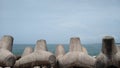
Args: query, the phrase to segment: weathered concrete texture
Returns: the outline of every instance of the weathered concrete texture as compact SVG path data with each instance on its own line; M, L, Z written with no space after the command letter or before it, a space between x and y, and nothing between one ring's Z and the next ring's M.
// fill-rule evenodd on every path
M115 41L113 37L111 36L105 36L102 41L102 50L100 54L98 55L100 56L97 56L96 60L97 58L96 65L95 63L96 68L120 68L120 52L118 46L115 45Z
M80 39L77 37L72 37L70 40L70 46L69 51L71 52L76 51L80 51L81 53L82 49L82 46L80 42Z
M33 52L33 48L31 47L26 47L24 50L23 55L22 53L22 57L23 57L32 53Z
M58 64L58 68L72 68L76 67L80 68L78 67L89 68L93 68L95 63L96 59L88 55L87 52L86 48L85 48L81 45L80 40L78 37L73 37L75 38L71 38L70 43L70 47L69 52L65 54L64 51L64 47L62 45L57 47L56 49Z
M46 40L37 40L35 48L35 51L40 50L48 51L46 44Z
M56 48L56 53L55 51L56 57L59 57L65 55L65 51L63 45L59 44Z
M14 64L16 60L16 57L11 53L13 44L13 37L9 35L5 35L1 38L0 43L0 66L3 67L12 67Z
M14 66L14 68L32 68L36 66L40 66L45 65L46 66L51 65L52 66L53 65L54 66L56 62L56 58L53 54L53 53L47 51L47 48L45 40L38 40L35 47L35 51L31 53L30 52L32 51L31 48L28 48L24 51L27 51L27 55L24 56L18 60L16 62Z
M120 46L118 46L118 50L120 53Z
M1 38L0 43L0 48L1 48L8 49L6 50L12 51L13 41L13 37L9 35L5 35Z
M102 53L106 54L107 56L111 55L109 56L116 54L117 52L117 46L115 45L115 41L113 37L109 36L105 36L102 41Z
M65 55L64 55L63 59L60 61L63 63L60 63L62 67L61 68L63 67L66 68L77 66L78 67L89 68L93 68L94 66L95 60L96 59L88 55L83 53L84 52L69 52ZM87 62L86 63L86 61L87 61Z
M10 67L3 67L6 68L12 68Z
M38 52L34 52L28 55L23 57L17 61L16 60L15 68L22 68L20 67L24 68L29 67L30 68L34 66L43 65L47 65L52 63L49 62L53 62L57 59L52 59L52 60L48 58L52 58L52 56L55 56L51 53L46 51L40 51Z
M34 51L33 50L31 47L27 47L25 48L23 53L22 56L15 56L11 53L13 44L13 37L8 35L4 35L0 41L0 68L120 68L120 46L117 46L116 47L114 38L110 36L105 36L102 40L102 47L101 52L96 58L89 56L87 51L85 47L81 45L80 38L78 37L72 37L70 40L69 52L66 53L64 48L63 45L59 45L56 47L55 56L53 53L49 52L46 45L46 41L44 40L38 40L36 43L36 45Z
M42 68L39 66L34 66L34 68Z
M4 67L8 66L9 67L13 66L16 60L16 57L9 51L4 49L0 49L0 66Z

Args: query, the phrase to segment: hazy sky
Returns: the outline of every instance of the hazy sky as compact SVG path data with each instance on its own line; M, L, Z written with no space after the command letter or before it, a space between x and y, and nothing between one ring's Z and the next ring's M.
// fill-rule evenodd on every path
M69 43L70 36L71 37L80 37L82 43L101 43L101 39L106 35L111 35L114 37L115 37L116 42L120 42L120 0L0 0L0 37L2 37L4 35L11 35L15 38L14 43L31 43L35 44L37 39L44 39L48 42L46 43L58 43L56 44L63 43Z

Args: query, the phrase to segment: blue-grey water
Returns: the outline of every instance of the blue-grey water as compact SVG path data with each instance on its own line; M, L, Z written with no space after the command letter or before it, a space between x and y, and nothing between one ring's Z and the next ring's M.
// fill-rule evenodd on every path
M100 53L102 45L100 44L83 44L83 45L87 50L89 55L94 56L98 55ZM35 46L35 44L14 44L13 47L13 53L16 55L21 55L23 52L25 47L30 46L34 48ZM49 51L55 53L55 51L57 44L47 44L47 47ZM66 51L67 53L69 49L69 45L67 44L63 44Z
M91 56L95 55L99 54L99 53L101 49L101 44L85 44L82 46L86 47L87 51L88 51L89 55L93 55ZM13 47L13 53L16 55L21 55L23 52L25 48L25 47L30 46L34 48L35 46L35 44L14 44ZM47 47L49 51L55 53L55 51L57 44L47 44ZM69 45L67 44L63 44L66 51L67 53L69 49Z

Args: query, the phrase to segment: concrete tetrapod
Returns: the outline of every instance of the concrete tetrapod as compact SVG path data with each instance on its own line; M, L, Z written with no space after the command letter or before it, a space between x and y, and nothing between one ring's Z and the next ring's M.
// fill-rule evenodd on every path
M45 51L41 51L43 50L35 52L34 52L30 54L23 57L17 61L16 60L15 68L29 68L27 67L31 68L35 66L46 65L52 64L57 60L55 59L50 60L52 59L50 58L54 58L54 55L52 53Z
M96 65L95 63L96 68L120 68L120 52L118 46L115 45L115 41L113 37L111 36L105 36L102 41L102 49L100 54L98 55L100 56L97 56L96 60L97 58Z
M86 48L85 48L81 45L80 40L78 37L73 37L75 38L71 38L70 43L70 47L69 52L64 55L64 49L60 47L59 46L59 50L58 48L56 49L60 51L59 52L62 52L57 54L62 54L61 55L62 57L57 58L58 62L58 67L61 68L77 68L75 67L82 68L80 67L85 68L93 68L95 63L95 61L96 59L88 55L87 52ZM61 56L59 55L56 57ZM55 51L57 52L59 51Z
M37 51L41 50L48 51L46 43L46 40L42 40L44 39L40 40L37 40L34 52ZM40 66L36 66L33 68L42 68L44 66L41 65Z
M14 66L15 68L33 68L33 67L39 67L39 66L42 67L44 65L48 66L48 65L51 65L51 66L54 65L56 63L56 57L51 52L46 51L47 48L46 45L41 45L41 43L44 43L44 41L41 42L41 41L39 42L40 45L36 45L36 47L35 47L35 51L32 53L21 58L21 59L19 59L18 61L17 60L15 66ZM43 47L41 48L41 46ZM38 43L38 40L37 43ZM38 47L38 48L37 48ZM42 49L43 48L43 49Z
M6 36L3 36L0 42L0 66L3 67L12 67L14 64L16 60L16 57L11 53L13 44L13 37L9 35L4 35Z

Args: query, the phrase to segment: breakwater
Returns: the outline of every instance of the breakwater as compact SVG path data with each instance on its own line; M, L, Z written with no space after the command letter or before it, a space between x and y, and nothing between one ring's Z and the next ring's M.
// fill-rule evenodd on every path
M16 56L10 51L12 51L13 43L14 38L13 37L9 35L6 35L2 37L0 41L0 64L1 68L3 67L16 68L120 68L120 47L115 45L115 41L113 37L111 36L106 36L102 39L102 43L101 47L102 47L100 54L96 57L93 57L89 55L87 49L82 45L79 37L72 37L70 40L69 51L66 53L63 45L59 44L56 48L55 54L52 54L54 53L48 51L48 49L46 45L46 40L40 39L42 40L37 40L36 45L34 49L30 47L26 47L22 55L20 56Z

